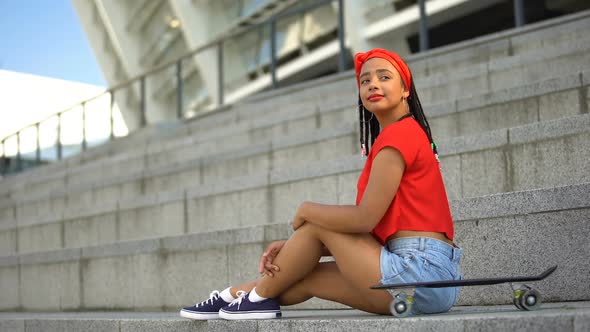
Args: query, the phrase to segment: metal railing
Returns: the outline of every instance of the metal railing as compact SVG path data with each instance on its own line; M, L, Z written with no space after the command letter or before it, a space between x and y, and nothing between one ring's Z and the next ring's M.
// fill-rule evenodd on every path
M68 113L81 108L81 122L82 138L80 143L72 144L68 146L69 151L78 144L78 150L85 151L89 146L87 134L87 125L88 105L101 98L108 97L108 116L109 134L104 140L111 141L120 135L116 135L114 120L114 111L116 107L116 97L121 93L125 94L125 89L137 89L133 86L139 83L139 128L145 127L148 123L146 88L146 81L149 77L167 69L172 69L175 75L174 79L176 108L176 117L181 120L185 115L185 70L183 62L196 55L212 48L216 48L218 61L217 71L218 79L218 106L223 105L225 96L224 67L223 59L224 55L224 42L254 29L268 28L270 32L270 62L267 74L271 76L272 88L278 88L277 70L278 66L277 47L277 21L311 11L319 7L337 3L337 35L339 48L338 63L339 72L348 69L348 58L345 46L344 15L344 0L319 0L307 5L299 5L276 14L263 22L246 26L225 34L174 60L158 66L138 76L111 87L101 94L78 104L70 108L20 130L2 139L2 157L0 161L0 174L4 175L18 172L31 167L64 158L64 145L62 141L63 125L63 117ZM42 151L41 140L41 127L56 118L54 156L50 153L52 146L47 147L47 151ZM418 0L420 12L420 27L419 31L420 51L428 50L428 30L425 0ZM34 158L24 159L25 152L22 148L22 134L34 127L36 133L35 142ZM514 0L516 26L524 25L523 0ZM7 151L7 142L11 140L15 140L15 154L9 157ZM48 157L44 159L44 155L49 153Z

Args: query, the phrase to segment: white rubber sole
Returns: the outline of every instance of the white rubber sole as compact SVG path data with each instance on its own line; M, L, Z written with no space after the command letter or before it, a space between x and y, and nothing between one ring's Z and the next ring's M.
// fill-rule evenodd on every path
M219 319L219 314L217 313L199 313L187 311L186 312L183 308L180 312L180 316L182 317L191 319L196 320L206 320Z
M255 320L270 319L274 319L281 318L281 311L259 312L233 313L224 312L223 309L219 311L219 317L228 320Z

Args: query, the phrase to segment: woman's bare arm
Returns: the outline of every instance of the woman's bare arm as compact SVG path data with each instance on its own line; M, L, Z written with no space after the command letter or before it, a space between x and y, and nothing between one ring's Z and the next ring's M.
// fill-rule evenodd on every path
M406 165L400 152L394 148L386 147L379 152L373 161L370 177L362 200L358 206L350 205L343 206L339 205L328 205L309 202L302 203L297 212L294 222L294 227L298 228L305 222L310 222L333 231L349 233L356 233L369 232L378 224L390 205L398 188Z

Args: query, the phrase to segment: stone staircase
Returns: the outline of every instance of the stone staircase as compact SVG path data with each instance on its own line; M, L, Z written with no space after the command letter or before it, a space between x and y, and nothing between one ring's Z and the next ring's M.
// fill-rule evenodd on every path
M448 314L434 315L417 318L397 319L369 314L354 310L285 310L281 320L259 321L192 321L178 317L177 313L148 312L142 313L114 313L110 312L90 313L41 313L36 315L16 313L0 314L0 331L16 332L110 331L133 332L137 331L146 332L175 331L179 332L192 331L204 332L209 331L286 331L290 332L303 331L445 331L453 332L474 331L512 331L516 330L537 331L587 331L590 323L588 312L590 306L586 303L572 302L568 303L547 303L542 310L542 316L538 312L515 312L513 306L496 306L492 308L479 306L455 307Z
M60 162L2 180L0 194L0 311L24 313L0 313L0 330L33 331L41 327L59 330L88 326L93 329L227 330L238 328L233 322L190 323L160 312L150 317L132 313L44 314L37 317L37 311L173 311L227 285L257 276L256 269L260 253L268 242L290 236L287 222L301 201L306 200L335 204L354 204L357 177L363 167L359 144L356 88L353 73L349 72L250 97L244 102L182 124L156 126ZM535 285L548 303L548 311L520 312L502 305L512 303L508 285L463 288L458 307L447 314L399 321L348 310L339 305L315 299L296 306L292 317L274 322L244 322L251 330L347 330L393 328L416 329L439 327L444 330L537 327L546 320L565 330L584 330L590 326L590 260L590 225L590 122L588 107L590 92L590 11L460 43L407 58L441 155L443 173L456 227L456 241L465 251L462 267L465 277L537 274L552 264L561 266L552 277Z

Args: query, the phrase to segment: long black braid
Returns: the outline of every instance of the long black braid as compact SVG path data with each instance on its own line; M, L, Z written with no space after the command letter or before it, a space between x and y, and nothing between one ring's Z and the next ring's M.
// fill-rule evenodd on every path
M360 135L360 140L363 153L366 156L368 156L370 149L380 132L380 126L378 121L374 114L367 110L362 103L361 97L359 93L358 103L359 111Z
M370 149L380 132L380 127L377 118L363 106L359 93L359 103L358 101L360 132L360 142L363 149L363 155L368 156ZM410 91L410 94L407 100L408 102L410 112L414 118L420 125L426 134L433 150L433 151L438 161L438 152L437 147L432 137L430 127L422 108L418 95L412 80Z

